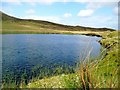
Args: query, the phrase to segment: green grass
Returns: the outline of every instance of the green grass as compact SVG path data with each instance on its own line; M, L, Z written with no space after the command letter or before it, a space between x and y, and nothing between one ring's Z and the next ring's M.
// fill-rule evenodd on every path
M63 74L61 75L55 76L47 78L46 78L39 80L33 81L26 86L26 88L74 88L78 86L79 86L79 76L75 74L66 74L68 75Z

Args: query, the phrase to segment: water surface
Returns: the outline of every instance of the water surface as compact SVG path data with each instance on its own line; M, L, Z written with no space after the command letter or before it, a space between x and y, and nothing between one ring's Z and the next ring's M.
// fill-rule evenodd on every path
M101 39L100 37L94 37L82 35L65 35L47 34L5 34L7 35L2 35L2 41L3 39L2 46L2 53L3 59L2 57L3 63L3 74L7 70L15 71L16 70L17 72L21 72L20 70L24 69L24 68L28 70L28 72L32 68L38 65L39 66L53 68L53 65L57 64L58 65L64 65L66 64L74 67L79 60L83 60L89 52L90 51L91 51L91 55L89 55L93 58L98 56L100 52L100 45L97 41Z

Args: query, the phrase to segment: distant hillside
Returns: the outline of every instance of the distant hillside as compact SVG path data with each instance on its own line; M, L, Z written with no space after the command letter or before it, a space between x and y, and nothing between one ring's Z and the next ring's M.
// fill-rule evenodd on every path
M5 33L64 33L62 32L66 33L70 33L67 31L114 31L113 29L103 28L93 28L89 27L75 26L64 25L50 22L46 21L39 20L25 19L21 19L7 15L7 14L0 12L0 13L2 17L2 32ZM64 32L65 31L67 32Z

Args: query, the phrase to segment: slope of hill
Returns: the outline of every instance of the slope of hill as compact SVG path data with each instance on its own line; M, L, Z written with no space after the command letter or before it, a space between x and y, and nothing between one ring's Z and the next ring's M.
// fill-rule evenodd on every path
M25 19L21 19L10 16L1 12L0 13L2 17L1 19L2 21L2 33L37 33L35 34L40 33L59 33L59 34L63 33L64 35L64 33L69 34L79 34L80 31L83 31L81 32L86 31L114 31L113 29L103 28L95 28L87 27L77 26L73 26L58 24L46 21L39 20Z

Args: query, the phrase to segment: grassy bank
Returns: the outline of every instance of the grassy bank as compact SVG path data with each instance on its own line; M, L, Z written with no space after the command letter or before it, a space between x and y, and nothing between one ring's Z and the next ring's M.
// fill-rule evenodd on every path
M120 74L118 72L119 67L118 51L118 32L116 31L112 32L108 32L100 33L95 33L103 38L99 41L101 43L104 48L101 53L101 55L98 59L91 61L90 62L89 58L82 62L76 72L77 73L69 74L66 75L64 74L52 77L46 78L39 80L32 81L25 87L30 88L85 88L83 89L92 88L114 88L118 87L118 77ZM23 87L22 85L21 87Z

